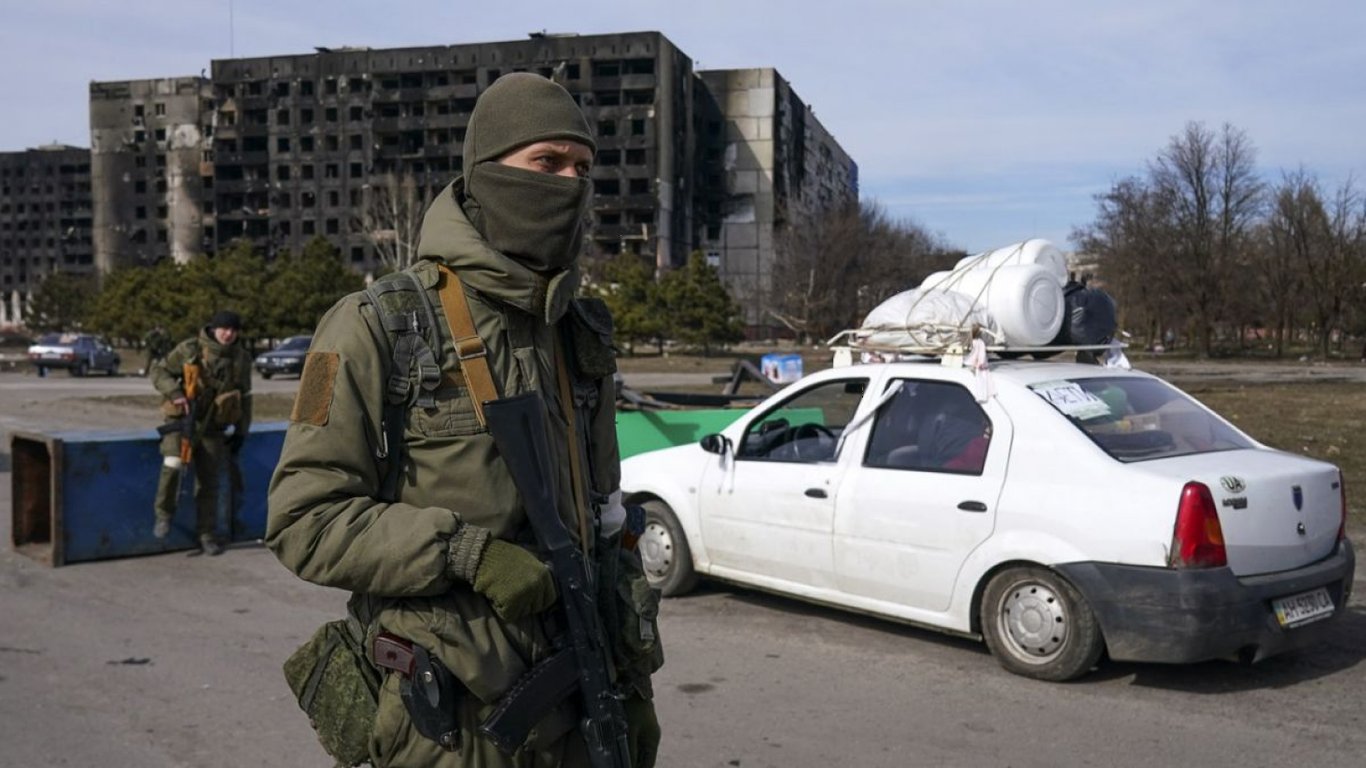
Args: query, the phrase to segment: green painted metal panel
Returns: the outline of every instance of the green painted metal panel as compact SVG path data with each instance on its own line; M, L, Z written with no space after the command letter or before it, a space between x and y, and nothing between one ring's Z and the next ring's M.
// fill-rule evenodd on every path
M620 456L624 459L639 453L695 442L709 434L719 432L746 413L748 409L697 409L699 410L618 411L616 419Z

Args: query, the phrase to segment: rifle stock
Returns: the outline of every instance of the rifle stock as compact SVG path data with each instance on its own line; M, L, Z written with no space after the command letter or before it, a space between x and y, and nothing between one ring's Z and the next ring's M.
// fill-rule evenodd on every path
M584 554L575 544L558 511L557 496L546 431L545 405L535 392L483 403L487 426L521 496L529 523L551 570L559 593L558 607L563 613L567 644L577 664L579 698L584 710L578 727L586 743L592 768L631 768L626 720L621 697L612 687L608 645L596 599L596 591ZM497 744L501 742L498 734L489 732L489 722L480 728Z

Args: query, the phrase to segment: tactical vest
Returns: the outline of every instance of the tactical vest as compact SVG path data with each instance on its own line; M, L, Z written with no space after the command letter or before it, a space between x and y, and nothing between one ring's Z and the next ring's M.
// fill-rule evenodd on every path
M458 275L444 266L421 265L377 278L362 294L361 302L374 308L379 327L370 326L378 349L389 351L389 365L384 374L385 398L379 427L380 443L375 455L382 469L379 499L395 502L404 462L404 430L409 410L433 406L436 391L441 385L445 340L451 339L479 426L483 430L482 401L504 395L488 367L483 340L476 334ZM558 359L567 360L568 371L559 383L560 400L573 402L577 450L584 466L574 469L588 497L585 502L594 501L615 489L614 475L604 465L610 460L596 448L601 436L593 434L591 417L599 406L600 382L616 372L610 315L604 303L596 299L574 299L557 327ZM438 268L453 285L433 291L424 286L414 270ZM442 323L434 308L432 292L442 304L447 323ZM556 382L542 382L547 389ZM509 328L509 337L518 336Z

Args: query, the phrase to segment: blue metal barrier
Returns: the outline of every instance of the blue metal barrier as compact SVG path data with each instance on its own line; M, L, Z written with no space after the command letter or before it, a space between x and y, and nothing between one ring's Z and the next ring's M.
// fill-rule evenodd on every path
M16 432L11 434L12 534L14 550L54 566L84 561L163 552L197 547L193 498L188 486L181 495L170 535L164 541L152 537L154 496L162 460L156 430L129 431L75 431L46 434ZM233 542L260 540L265 534L267 486L281 451L287 423L278 422L254 425L238 456L243 489L237 505L230 503L231 483L226 471L220 481L218 532Z

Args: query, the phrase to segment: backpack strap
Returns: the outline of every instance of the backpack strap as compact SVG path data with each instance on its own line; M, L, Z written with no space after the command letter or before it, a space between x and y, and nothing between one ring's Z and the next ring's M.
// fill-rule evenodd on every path
M487 429L483 406L484 402L499 399L499 393L488 364L486 347L475 329L468 302L458 275L443 263L439 266L438 293L453 341L457 358L469 390L475 414L481 428Z
M429 335L436 326L435 315L426 291L419 280L409 271L401 271L375 281L365 289L363 300L374 307L381 326L380 333L375 333L377 346L390 349L391 360L385 381L385 396L380 427L381 443L376 452L376 458L386 463L380 490L380 498L391 501L397 498L397 487L403 464L403 436L406 410L414 405L429 407L435 404L434 394L441 381L440 366Z

